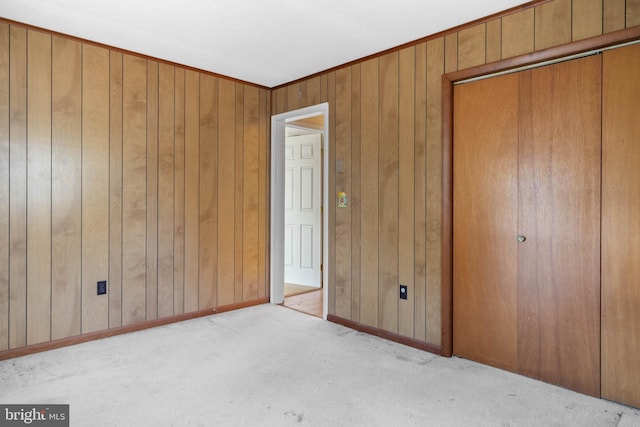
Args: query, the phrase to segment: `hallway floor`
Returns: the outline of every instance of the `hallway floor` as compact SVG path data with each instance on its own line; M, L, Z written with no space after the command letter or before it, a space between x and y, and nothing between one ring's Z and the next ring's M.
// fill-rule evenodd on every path
M71 426L284 426L288 425L339 426L640 426L640 410L583 395L510 373L458 358L445 358L368 335L279 306L267 304L118 336L0 362L0 403L70 403Z

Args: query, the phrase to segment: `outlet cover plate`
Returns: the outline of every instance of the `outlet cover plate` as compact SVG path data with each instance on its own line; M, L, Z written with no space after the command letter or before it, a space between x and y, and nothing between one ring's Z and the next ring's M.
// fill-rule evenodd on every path
M407 285L400 285L400 299L407 300L408 296L408 289Z
M98 281L97 284L97 295L103 295L107 293L107 282L105 281Z

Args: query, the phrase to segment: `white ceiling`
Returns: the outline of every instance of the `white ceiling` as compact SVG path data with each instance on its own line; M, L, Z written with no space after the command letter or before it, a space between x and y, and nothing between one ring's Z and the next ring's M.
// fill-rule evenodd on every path
M0 17L20 22L212 72L268 87L274 87L453 27L528 2L518 0L320 0L26 0L0 0Z

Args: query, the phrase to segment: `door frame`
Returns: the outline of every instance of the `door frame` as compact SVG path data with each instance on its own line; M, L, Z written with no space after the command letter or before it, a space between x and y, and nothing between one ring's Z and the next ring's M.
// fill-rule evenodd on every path
M324 103L294 110L271 116L271 160L270 165L271 173L270 242L270 303L275 304L281 304L284 300L284 202L285 180L285 127L288 122L322 114L324 118L322 141L323 152L322 159L322 169L321 192L323 210L322 215L322 259L323 319L327 320L329 287L328 278L329 265L328 248L328 214L329 202L328 198L329 176L329 103Z
M453 355L453 194L453 89L454 84L462 81L520 71L524 69L576 58L610 48L619 47L627 43L633 43L640 40L640 27L630 28L531 53L525 54L512 58L459 71L443 74L442 81L442 158L443 163L442 178L442 268L441 308L442 318L441 355L449 357Z

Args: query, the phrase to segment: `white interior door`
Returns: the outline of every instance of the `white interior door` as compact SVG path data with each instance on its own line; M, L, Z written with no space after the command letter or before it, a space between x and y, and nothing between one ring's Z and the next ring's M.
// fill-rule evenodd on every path
M322 222L321 203L321 133L287 137L285 147L285 207L284 248L284 278L286 283L300 284L317 287L321 287L321 255L322 251L321 242L321 226Z

